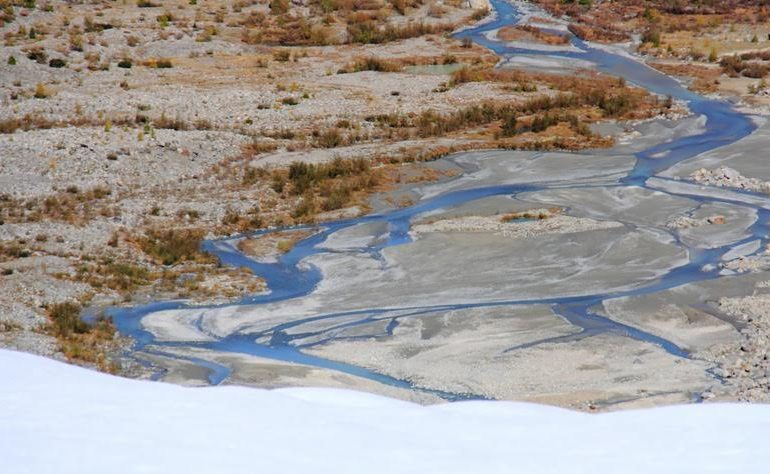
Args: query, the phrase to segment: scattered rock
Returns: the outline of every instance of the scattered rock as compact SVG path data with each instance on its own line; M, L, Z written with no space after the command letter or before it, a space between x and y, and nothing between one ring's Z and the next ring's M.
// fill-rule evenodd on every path
M715 215L705 218L695 218L687 216L679 216L669 221L666 225L669 229L676 230L698 227L705 225L723 225L726 221L725 217L721 215Z
M722 166L714 169L701 168L692 173L690 176L693 180L701 184L737 189L755 192L770 193L770 182L764 181L758 179L745 177L736 170L725 166Z
M770 390L768 390L770 367L770 363L767 352L770 347L770 294L743 297L721 298L718 302L719 310L728 315L740 318L748 323L746 328L741 333L743 340L735 351L735 355L725 357L720 367L714 371L716 375L728 380L727 384L736 389L738 400L770 402Z
M715 216L711 216L706 219L709 224L716 225L721 225L725 224L725 217L721 215L713 215Z
M721 264L721 268L739 273L756 272L770 270L770 253L766 252L757 255L747 256L742 256Z
M493 233L512 238L528 238L550 233L563 234L574 233L620 227L622 223L611 221L600 221L588 218L580 218L556 213L547 209L536 209L519 213L532 216L533 217L507 220L498 216L469 216L439 220L435 222L417 224L412 227L412 233L421 234L435 232L454 232ZM540 215L549 216L540 219Z

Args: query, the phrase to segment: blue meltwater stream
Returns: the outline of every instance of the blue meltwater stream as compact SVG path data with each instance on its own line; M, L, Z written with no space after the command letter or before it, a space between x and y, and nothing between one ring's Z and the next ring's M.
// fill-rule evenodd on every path
M650 294L694 282L717 278L720 258L732 248L759 239L764 245L769 232L770 213L760 206L713 197L675 193L699 202L730 203L755 209L759 217L750 230L750 236L728 246L705 250L688 246L677 238L677 244L688 251L689 261L645 285L631 290L580 296L411 307L391 307L322 314L308 318L284 323L260 332L235 334L210 342L160 342L142 328L141 319L148 314L162 310L188 308L183 302L169 301L128 308L115 307L105 310L113 319L119 331L135 340L133 351L184 360L209 369L209 382L219 384L230 374L227 367L208 361L171 352L178 348L198 348L233 354L244 354L338 371L396 387L422 391L450 400L481 398L471 393L450 393L414 386L411 382L382 374L353 365L309 355L302 349L335 340L330 328L316 332L288 332L309 322L322 320L339 321L332 329L340 329L380 321L388 321L382 333L356 337L386 337L392 334L400 319L466 308L545 304L580 329L579 333L534 343L569 341L608 332L655 344L677 357L688 358L688 353L674 343L595 313L591 309L609 298ZM486 33L517 22L520 16L516 6L501 0L491 0L496 16L492 21L458 32L456 38L469 38L505 58L523 54L589 61L598 71L621 77L652 92L685 101L693 113L706 117L705 128L697 134L675 139L637 153L635 167L613 187L637 187L653 189L647 182L649 178L681 161L734 142L750 134L755 128L754 122L727 103L702 97L684 88L675 80L628 56L592 47L571 35L574 50L553 52L515 48L489 38ZM321 271L311 266L299 264L307 257L329 251L317 246L331 234L347 227L366 222L384 222L390 231L387 240L365 250L376 257L383 248L410 242L409 229L411 218L423 212L455 206L489 196L514 196L520 193L550 189L548 184L533 183L524 185L501 185L451 192L423 200L412 206L383 213L321 224L319 231L299 243L275 263L259 263L243 255L229 239L204 242L204 249L218 257L223 264L247 268L266 280L271 293L264 295L251 296L227 305L256 305L298 298L310 294L322 279ZM331 333L327 338L311 338L312 343L303 345L300 341L316 335L321 336ZM569 184L561 180L557 185L563 189ZM251 235L258 235L276 230L265 230ZM218 306L198 306L199 310Z

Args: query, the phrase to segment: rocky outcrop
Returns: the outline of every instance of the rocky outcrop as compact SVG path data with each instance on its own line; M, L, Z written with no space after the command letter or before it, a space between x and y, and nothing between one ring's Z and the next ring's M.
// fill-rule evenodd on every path
M729 261L722 264L721 268L739 273L756 272L770 270L770 253L766 252L757 255L747 256L743 256Z
M701 168L692 173L690 176L693 180L701 184L709 185L770 194L770 182L743 176L737 170L722 165L721 167L713 169Z
M704 226L702 225L723 225L726 221L724 216L720 215L713 215L705 218L695 218L687 216L681 216L673 219L666 223L666 227L673 230L685 229Z
M548 209L537 209L519 213L521 217L512 219L511 215L503 216L469 216L440 220L430 223L420 223L412 227L412 232L416 235L435 232L453 232L492 233L511 238L529 238L546 234L564 234L590 231L620 227L622 223L611 221L600 221L588 218L581 218L560 214Z

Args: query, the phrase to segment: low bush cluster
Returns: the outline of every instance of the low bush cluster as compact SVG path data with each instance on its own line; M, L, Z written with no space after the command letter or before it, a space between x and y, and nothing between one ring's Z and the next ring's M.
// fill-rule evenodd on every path
M629 40L629 36L624 32L619 31L606 27L595 25L578 24L573 23L568 26L569 31L579 38L588 41L604 42L609 43L623 42Z
M26 199L0 199L0 221L11 222L39 222L45 220L66 222L76 224L89 220L98 215L106 217L114 217L118 213L105 198L109 196L111 192L107 187L98 187L83 191L74 186L70 186L66 191L60 192L44 197L38 197Z
M139 239L138 243L141 249L148 255L164 265L172 265L184 261L191 261L203 257L200 248L204 235L204 231L199 229L151 229L146 232L146 236Z
M74 278L78 281L86 283L97 289L104 288L108 288L117 291L126 292L130 292L141 286L148 285L151 281L150 272L145 268L132 264L120 262L114 262L109 259L104 259L97 263L87 262L78 267Z
M306 190L323 182L331 179L361 175L370 171L370 163L361 158L351 159L346 160L338 157L328 163L323 163L317 164L301 162L295 162L290 165L288 172L288 179L292 186L293 192L298 195L303 194Z
M51 305L47 308L49 323L46 328L48 333L56 337L63 353L70 360L94 364L101 370L115 373L118 366L109 362L107 353L114 345L115 327L108 318L97 317L93 324L88 324L81 319L81 306L71 302L65 302Z
M358 58L346 67L338 71L339 74L365 71L388 72L396 72L401 70L401 66L394 62L372 56L364 58Z
M151 68L163 69L164 68L172 68L173 66L172 62L168 59L158 58L155 58L144 61L144 66Z
M383 26L378 25L374 20L366 20L365 21L348 23L347 29L348 43L377 44L400 40L422 36L428 34L441 34L453 31L457 25L447 23L437 24L431 24L414 22L399 26L390 24Z
M764 54L760 53L750 54L726 56L720 60L720 65L723 73L735 78L740 75L751 78L764 78L770 69L766 64L753 60L760 59L764 60Z
M58 337L68 337L74 334L83 334L89 331L89 326L80 318L81 307L75 303L69 302L54 304L48 308L48 313L51 323L50 331Z

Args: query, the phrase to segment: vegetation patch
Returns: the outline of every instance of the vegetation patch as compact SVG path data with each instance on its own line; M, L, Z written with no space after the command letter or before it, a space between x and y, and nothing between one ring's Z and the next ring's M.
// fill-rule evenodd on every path
M363 71L390 72L396 72L401 70L402 68L398 63L372 56L362 58L357 58L355 61L344 68L339 70L338 73L351 73Z
M562 209L558 207L554 207L546 209L536 209L506 214L500 218L502 222L511 222L519 220L542 220L551 218L562 213Z
M609 28L597 26L591 26L573 23L568 26L569 31L579 38L588 41L592 41L606 43L624 42L630 40L630 36L626 33Z
M547 32L539 28L529 25L517 25L515 26L507 26L500 29L497 34L497 37L504 41L532 41L552 45L565 45L569 44L569 36Z
M81 224L92 219L96 216L113 217L119 214L116 208L111 205L107 198L111 195L111 190L101 186L86 190L81 190L76 186L70 186L65 190L49 196L25 199L13 198L9 196L0 196L0 221L16 223L50 221L59 221L74 224Z
M284 231L272 232L241 240L238 244L238 248L246 254L253 257L259 258L274 257L288 252L300 241L312 235L315 232L311 230L292 230Z
M97 262L85 262L81 265L77 267L75 279L89 284L96 289L102 289L106 288L117 291L126 293L135 291L138 287L148 285L152 282L152 275L148 269L137 265L125 262L116 262L109 258L104 258Z
M173 265L180 262L200 260L208 258L200 249L205 232L201 229L149 229L143 238L139 238L137 243L142 250L157 262L166 265Z
M116 331L111 321L103 317L98 317L93 324L88 324L81 319L82 308L78 304L69 302L50 305L47 309L49 321L44 330L56 338L62 351L68 360L83 363L95 365L99 370L114 373L118 372L119 366L110 359L109 353L116 349L115 335Z

